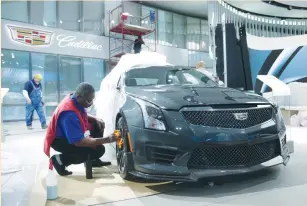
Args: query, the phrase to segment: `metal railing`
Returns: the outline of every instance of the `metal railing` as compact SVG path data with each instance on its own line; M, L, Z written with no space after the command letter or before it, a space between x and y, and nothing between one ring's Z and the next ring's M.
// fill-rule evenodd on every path
M134 42L137 37L131 33L131 35L123 29L122 33L117 32L117 33L110 31L114 28L120 25L126 25L139 26L144 28L154 30L149 34L148 34L143 37L145 44L141 49L150 51L156 51L156 33L155 29L156 23L150 21L150 16L149 14L142 16L138 16L130 14L125 12L123 4L122 4L110 11L109 24L109 28L110 30L109 35L109 39L110 53L109 51L110 58L115 56L121 53L131 53L133 49ZM123 13L129 16L126 18L122 18Z

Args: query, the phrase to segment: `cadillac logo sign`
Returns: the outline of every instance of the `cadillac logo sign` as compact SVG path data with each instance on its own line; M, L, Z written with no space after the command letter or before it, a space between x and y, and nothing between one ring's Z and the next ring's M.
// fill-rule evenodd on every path
M9 28L12 40L28 45L35 46L49 45L51 42L51 38L53 34L52 32L45 31L26 28L7 25L8 29Z
M243 121L248 119L248 113L233 113L234 116L236 120L238 120Z

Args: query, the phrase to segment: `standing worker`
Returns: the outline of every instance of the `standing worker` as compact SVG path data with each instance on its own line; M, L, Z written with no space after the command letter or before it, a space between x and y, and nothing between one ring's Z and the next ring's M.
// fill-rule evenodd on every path
M199 71L206 75L207 76L213 81L217 83L221 86L225 84L223 82L219 80L219 78L211 73L212 72L207 71L207 69L205 69L205 65L204 61L200 61L196 64L196 68L198 72Z
M85 83L81 83L77 88L75 93L67 96L58 106L53 115L46 134L44 146L44 151L47 156L50 157L50 149L51 147L62 154L53 155L50 160L50 169L55 168L59 175L64 176L73 174L71 172L66 170L66 167L73 164L79 164L84 163L88 160L88 156L90 155L93 167L98 167L110 165L112 163L99 160L105 154L105 148L103 144L115 142L118 137L113 134L107 137L103 138L104 125L103 121L87 114L86 109L92 105L95 97L95 91L92 85Z
M142 52L141 51L142 44L144 44L144 42L141 36L137 36L139 37L136 39L135 38L134 45L133 49L135 54Z
M26 100L26 125L28 129L32 129L32 123L34 110L36 110L37 114L38 114L42 129L46 129L47 127L46 120L43 108L44 104L43 100L42 99L42 87L41 82L43 78L40 74L35 74L32 80L27 81L24 86L24 90L22 91L23 95Z

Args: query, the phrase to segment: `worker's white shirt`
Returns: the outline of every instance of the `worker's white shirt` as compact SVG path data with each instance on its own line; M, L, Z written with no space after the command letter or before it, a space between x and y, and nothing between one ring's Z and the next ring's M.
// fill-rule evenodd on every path
M212 81L216 82L216 78L215 77L212 73L208 71L204 68L199 68L196 70L204 74L209 77ZM221 85L225 85L224 84L223 82L219 80L218 84L221 86Z

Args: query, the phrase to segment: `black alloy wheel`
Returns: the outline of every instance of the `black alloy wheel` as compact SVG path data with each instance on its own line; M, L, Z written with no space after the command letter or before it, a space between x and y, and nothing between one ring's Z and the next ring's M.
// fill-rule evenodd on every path
M122 178L126 180L131 180L133 176L129 173L128 166L130 164L128 157L128 152L130 152L130 150L128 140L128 128L124 118L121 117L117 123L116 128L118 130L120 130L122 139L123 140L123 144L122 148L119 148L117 143L116 145L116 153L117 163L119 167L119 173Z

